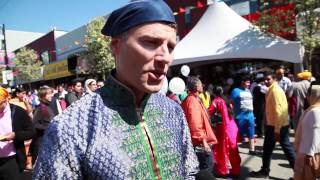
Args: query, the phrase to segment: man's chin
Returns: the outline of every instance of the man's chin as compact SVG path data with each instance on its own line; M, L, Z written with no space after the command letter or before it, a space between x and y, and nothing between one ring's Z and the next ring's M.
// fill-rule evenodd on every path
M162 86L160 85L147 85L149 86L145 87L146 92L149 93L156 93L160 91Z

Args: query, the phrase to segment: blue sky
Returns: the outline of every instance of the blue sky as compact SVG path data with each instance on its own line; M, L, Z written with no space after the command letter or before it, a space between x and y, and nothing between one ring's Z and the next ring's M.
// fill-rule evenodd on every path
M15 30L38 32L46 33L50 31L54 26L59 30L64 30L69 31L87 23L95 17L105 15L109 13L113 10L127 3L130 0L0 0L0 24L5 24L6 29Z

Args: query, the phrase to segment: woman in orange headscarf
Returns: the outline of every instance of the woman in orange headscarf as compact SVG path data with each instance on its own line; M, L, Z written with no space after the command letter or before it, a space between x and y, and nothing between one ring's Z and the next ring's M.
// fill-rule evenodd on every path
M21 179L22 172L24 169L26 160L25 151L24 141L30 139L35 135L35 131L32 124L30 118L25 110L18 106L8 103L9 94L6 89L0 87L0 150L0 162L1 160L0 169L0 179Z

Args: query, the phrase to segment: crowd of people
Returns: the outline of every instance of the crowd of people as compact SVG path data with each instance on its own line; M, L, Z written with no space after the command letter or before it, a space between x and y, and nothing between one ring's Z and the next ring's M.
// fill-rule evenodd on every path
M307 112L307 107L312 107L317 108L315 101L309 101L312 96L311 90L317 83L310 72L306 71L299 73L294 77L287 73L284 67L281 66L273 72L258 73L255 77L249 75L241 74L239 80L234 87L230 89L230 93L223 91L227 88L217 84L209 84L205 90L199 76L192 76L187 78L187 86L188 96L184 98L178 94L168 92L168 97L181 105L185 113L190 129L193 144L196 148L196 152L200 163L200 168L213 173L217 177L239 177L240 173L240 158L238 148L238 143L244 143L249 145L248 155L262 155L262 166L259 171L250 173L251 177L268 178L270 171L270 163L275 144L279 142L292 169L297 166L301 167L302 160L296 162L295 160L298 153L297 145L294 147L289 138L291 130L296 136L296 141L300 142L301 135L297 128ZM310 148L319 153L319 138L317 132L318 128L316 124L312 124L307 131L312 132L309 136L310 140L306 140L309 144L303 144L304 148ZM257 152L255 149L256 138L264 138L263 152ZM315 121L312 123L318 123L320 115L314 109L313 117L309 116L310 121ZM302 172L301 168L295 168L295 176ZM200 155L198 146L203 147ZM313 160L315 159L313 151ZM288 74L291 79L287 78Z
M81 79L75 79L67 86L64 84L58 84L55 88L45 85L40 87L39 89L27 90L21 87L14 87L9 89L2 88L2 92L6 95L1 95L6 98L2 99L6 101L13 107L20 107L18 111L15 112L19 118L25 114L29 116L21 118L26 122L32 122L32 125L29 123L29 127L33 125L34 129L34 136L27 138L24 142L25 149L24 152L26 159L25 166L21 165L20 170L32 170L37 158L40 147L42 143L42 139L45 131L48 127L52 119L57 115L63 112L66 108L86 94L91 94L95 92L99 88L103 87L105 81L98 81L98 82L94 79L87 79L84 84L84 89L82 84L83 84ZM4 137L5 130L1 135ZM24 109L25 113L21 113Z
M239 141L248 144L248 155L259 155L255 147L255 137L264 138L261 170L250 173L250 176L268 178L270 171L270 163L275 144L279 142L294 172L294 179L314 179L319 176L320 152L319 130L320 126L320 81L312 81L311 72L302 72L296 76L302 80L296 83L286 77L283 67L276 70L276 74L271 73L257 74L254 80L250 76L240 75L240 82L228 91L220 84L208 84L205 89L199 76L189 76L187 80L187 90L182 94L168 93L167 97L160 93L166 74L173 59L173 51L176 44L176 23L172 11L163 0L146 0L144 1L133 1L112 12L100 33L111 38L111 48L116 65L105 82L98 82L93 79L87 79L84 83L77 79L73 80L70 86L58 85L56 89L45 85L30 93L21 88L16 88L10 96L7 89L0 87L0 179L21 179L21 170L33 168L33 179L40 179L215 179L215 177L228 177L237 178L241 175L240 166L241 160L238 148ZM294 147L288 138L291 127L296 132Z

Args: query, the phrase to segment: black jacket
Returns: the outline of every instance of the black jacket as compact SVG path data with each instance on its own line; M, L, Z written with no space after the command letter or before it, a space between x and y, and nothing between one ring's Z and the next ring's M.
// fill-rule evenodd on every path
M11 104L10 105L11 112L12 124L13 132L15 132L14 146L16 150L17 161L20 169L21 171L23 170L25 166L26 158L24 142L26 140L32 139L36 134L36 132L33 125L30 117L24 109L18 106Z
M41 101L39 105L36 108L33 117L33 123L36 130L46 130L54 116L56 115L54 111L51 106L51 102L45 102Z
M50 101L50 106L54 113L54 115L55 115L59 114L57 105L57 101L59 101L59 97L57 92L53 97L51 103Z
M74 92L69 92L66 96L67 107L68 106L69 106L74 102L80 99L81 97L81 96Z

